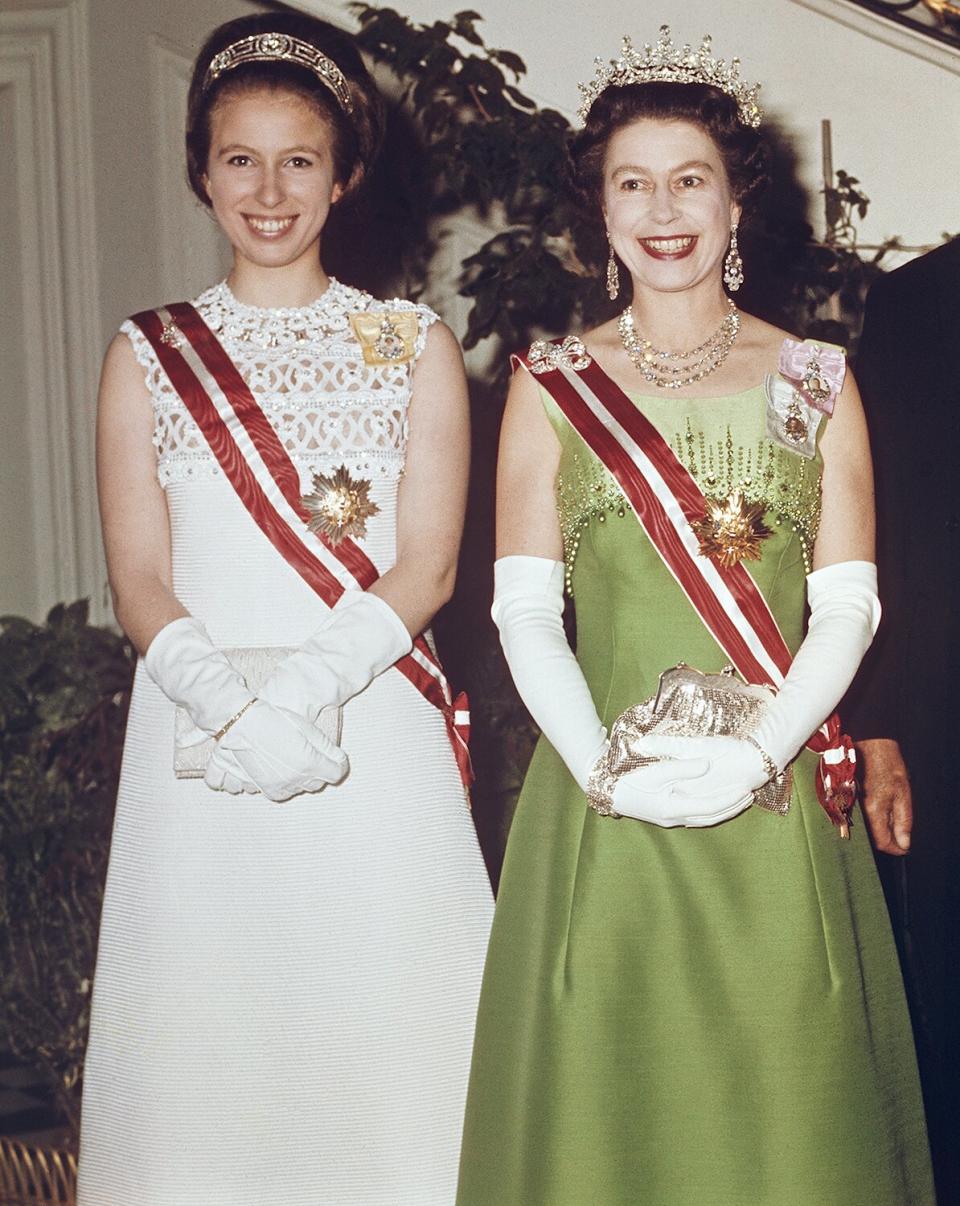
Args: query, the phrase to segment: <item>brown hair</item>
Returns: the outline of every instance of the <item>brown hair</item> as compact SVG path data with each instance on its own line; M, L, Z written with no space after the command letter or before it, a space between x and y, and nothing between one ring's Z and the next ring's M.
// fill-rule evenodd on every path
M291 92L309 102L332 130L335 178L344 190L341 202L356 195L376 158L382 138L384 123L384 104L351 36L333 26L301 14L291 12L248 16L222 24L208 37L195 62L188 97L186 137L187 176L191 189L205 206L210 204L203 182L209 157L212 115L218 103L228 96L261 88ZM309 43L335 62L346 79L352 102L352 113L345 113L328 87L307 67L281 60L243 63L221 75L205 90L203 85L209 65L214 56L238 39L269 32L288 34Z
M569 147L570 182L575 196L583 207L600 217L602 200L604 159L610 138L619 129L638 119L683 120L699 126L711 137L720 153L735 200L748 211L768 183L766 148L760 133L739 121L736 100L712 85L651 82L609 87L598 96L589 110L584 128L572 137Z

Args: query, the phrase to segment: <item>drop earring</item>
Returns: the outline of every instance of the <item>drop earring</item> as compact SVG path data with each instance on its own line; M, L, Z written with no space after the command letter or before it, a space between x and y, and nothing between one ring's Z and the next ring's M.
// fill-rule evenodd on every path
M608 297L612 300L616 299L619 293L620 288L619 271L614 251L608 235L609 256L608 257L606 275L606 286Z
M731 228L730 245L724 263L723 279L726 286L731 293L738 291L744 282L743 263L739 252L737 235L738 227L735 222Z

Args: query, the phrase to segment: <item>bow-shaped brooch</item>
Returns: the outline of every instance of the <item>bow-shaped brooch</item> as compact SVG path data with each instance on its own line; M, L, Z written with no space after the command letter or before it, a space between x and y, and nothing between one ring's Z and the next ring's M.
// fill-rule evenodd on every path
M530 346L527 357L530 370L535 374L541 374L559 369L578 371L585 369L593 362L587 351L583 342L578 336L569 335L559 344L545 340L536 340Z

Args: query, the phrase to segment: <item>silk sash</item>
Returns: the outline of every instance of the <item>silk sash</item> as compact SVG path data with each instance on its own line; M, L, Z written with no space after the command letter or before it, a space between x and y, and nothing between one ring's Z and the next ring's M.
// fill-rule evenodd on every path
M707 502L697 483L653 425L594 359L578 370L568 365L569 357L550 356L549 367L532 366L528 356L514 357L547 389L569 422L621 487L635 515L666 566L711 634L745 681L779 689L793 658L765 599L742 563L727 568L702 555L691 523L704 517ZM807 741L808 748L821 755L816 785L819 803L843 836L848 836L850 811L855 799L855 752L849 737L843 735L836 712Z
M345 590L365 590L380 577L374 564L353 540L345 537L334 548L324 535L309 530L308 514L301 501L298 470L231 359L196 309L185 302L135 314L131 320L140 328L230 483L261 531L327 606L332 608ZM412 651L394 665L443 716L464 787L469 787L473 777L469 754L469 710L464 692L455 697L436 656L422 635L415 639Z

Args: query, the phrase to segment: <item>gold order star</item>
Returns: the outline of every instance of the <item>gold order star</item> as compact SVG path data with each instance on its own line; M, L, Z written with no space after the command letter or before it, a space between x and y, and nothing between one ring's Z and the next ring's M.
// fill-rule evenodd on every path
M763 522L764 508L762 504L750 503L739 490L735 490L725 499L707 499L705 517L690 524L699 541L701 553L728 568L743 560L759 560L761 556L761 543L773 533Z
M313 491L301 499L309 514L308 528L326 537L335 546L347 536L361 538L365 536L367 520L380 512L379 506L369 498L370 482L364 479L353 478L346 467L342 465L330 475L315 473L313 477Z

